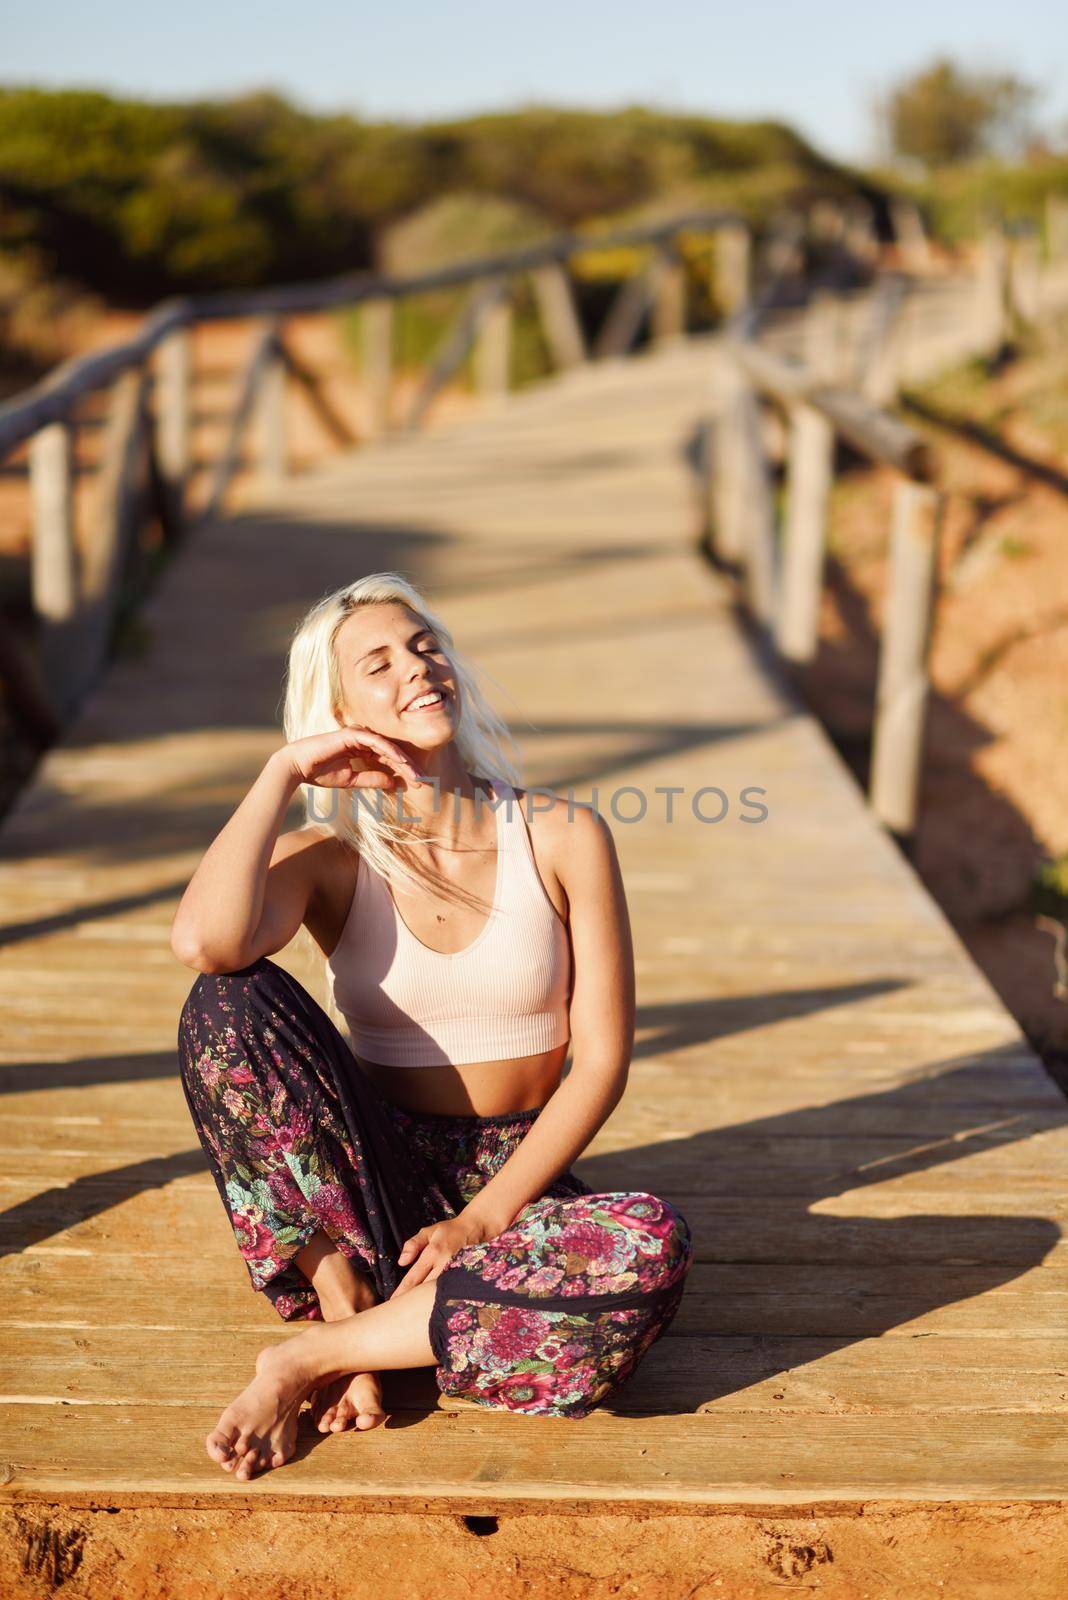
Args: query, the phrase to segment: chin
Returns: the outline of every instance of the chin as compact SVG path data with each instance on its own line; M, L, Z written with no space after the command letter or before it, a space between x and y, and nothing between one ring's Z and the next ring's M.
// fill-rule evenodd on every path
M455 729L450 726L444 726L439 730L426 730L420 731L417 737L413 737L411 730L407 730L403 741L416 750L430 753L443 749L453 742L455 737Z

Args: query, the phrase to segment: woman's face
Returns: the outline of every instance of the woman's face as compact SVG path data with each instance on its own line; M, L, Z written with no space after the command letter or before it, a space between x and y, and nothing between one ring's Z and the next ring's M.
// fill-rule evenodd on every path
M366 728L428 751L443 746L453 739L460 717L459 688L454 671L437 636L418 615L401 602L383 602L361 606L341 625L336 642L343 698L343 718L346 725Z

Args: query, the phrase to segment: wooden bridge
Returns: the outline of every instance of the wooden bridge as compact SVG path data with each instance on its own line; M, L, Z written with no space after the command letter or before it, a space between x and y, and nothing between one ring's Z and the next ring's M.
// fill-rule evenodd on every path
M699 551L704 494L691 447L707 417L715 337L666 339L645 354L580 366L440 432L383 439L262 496L254 510L200 524L143 611L140 649L113 664L18 801L1 834L3 1123L3 1594L121 1596L510 1595L766 1596L794 1586L825 1596L1063 1594L1068 1461L1064 1243L1068 1107L772 659L764 634L742 625L734 584ZM597 801L614 828L634 923L640 1011L630 1090L579 1168L598 1188L644 1185L678 1202L695 1227L697 1261L678 1320L615 1402L581 1422L493 1415L442 1401L428 1372L388 1379L392 1425L364 1436L303 1434L294 1463L241 1486L207 1460L202 1438L281 1325L250 1287L194 1134L176 1073L175 1023L191 977L167 948L172 908L204 849L276 744L283 655L293 622L324 590L380 569L400 569L426 590L477 663L523 747L528 781ZM321 995L310 945L299 940L280 959Z

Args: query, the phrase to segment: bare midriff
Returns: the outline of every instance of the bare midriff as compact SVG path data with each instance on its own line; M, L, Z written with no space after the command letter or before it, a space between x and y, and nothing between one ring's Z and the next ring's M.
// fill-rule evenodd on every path
M391 1102L409 1111L442 1115L498 1116L543 1107L558 1087L569 1047L566 1042L549 1051L528 1057L455 1065L399 1068L358 1058L363 1071Z

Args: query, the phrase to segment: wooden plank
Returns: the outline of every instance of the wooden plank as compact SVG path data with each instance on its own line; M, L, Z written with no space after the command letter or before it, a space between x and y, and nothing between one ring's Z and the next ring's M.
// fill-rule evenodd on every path
M1068 1309L1068 1287L1064 1265L1022 1275L1016 1266L959 1267L922 1262L876 1270L868 1263L822 1271L807 1263L799 1266L698 1262L691 1271L683 1301L668 1337L699 1335L853 1338L975 1334L999 1340L1016 1336L1056 1338ZM221 1254L206 1250L192 1279L188 1262L169 1260L161 1245L143 1283L132 1283L117 1251L114 1270L102 1277L100 1260L94 1256L28 1251L3 1264L4 1301L0 1309L0 1326L113 1326L131 1329L190 1326L232 1328L258 1321L269 1338L284 1326L271 1306L253 1288L221 1210L212 1227ZM1036 1228L1036 1255L1051 1242L1048 1224L1045 1236Z
M1001 1341L993 1363L989 1338L941 1335L902 1342L885 1338L835 1343L826 1339L692 1336L658 1342L620 1393L613 1410L633 1416L670 1409L765 1412L776 1414L904 1411L919 1417L942 1412L1062 1410L1068 1402L1063 1345L1057 1338ZM0 1361L0 1403L103 1404L186 1407L194 1395L198 1404L226 1406L265 1342L263 1330L230 1331L222 1349L209 1328L142 1329L137 1364L131 1366L129 1332L111 1327L6 1329ZM384 1378L386 1405L392 1412L461 1411L468 1408L439 1392L429 1369L387 1373ZM116 1370L122 1373L123 1391L117 1389Z
M398 1506L468 1494L498 1501L629 1501L635 1504L783 1504L875 1496L907 1500L1059 1499L1068 1465L1068 1435L1059 1416L1024 1413L951 1414L926 1419L921 1429L908 1413L790 1419L724 1411L689 1419L644 1418L639 1438L630 1418L601 1411L578 1423L556 1418L516 1418L497 1414L435 1412L410 1427L378 1429L364 1437L309 1438L310 1448L267 1482L235 1484L203 1454L202 1440L218 1418L213 1407L193 1404L168 1414L166 1429L145 1429L143 1408L121 1404L50 1407L14 1404L3 1407L2 1420L10 1477L1 1492L6 1499L28 1489L68 1498L80 1490L157 1500L161 1494L269 1498L280 1506L301 1506L303 1495L345 1495L349 1509L383 1500Z
M919 1192L906 1185L897 1195L857 1195L846 1208L810 1210L805 1199L786 1196L761 1203L752 1175L734 1185L734 1192L703 1194L684 1180L644 1173L654 1192L665 1193L681 1207L695 1233L695 1259L711 1263L819 1266L823 1280L833 1283L837 1266L867 1270L874 1282L883 1269L948 1262L971 1269L1040 1270L1052 1288L1068 1266L1068 1207L1052 1186L1024 1191L1014 1202L985 1200L981 1192L967 1191L954 1199L967 1211L948 1213L949 1186ZM84 1185L45 1192L23 1201L5 1185L1 1196L14 1215L0 1222L0 1244L39 1259L75 1255L109 1273L136 1255L149 1262L158 1254L157 1229L187 1214L213 1243L223 1265L235 1247L214 1187L197 1192L183 1179L180 1203L132 1186L117 1199ZM133 1214L118 1209L124 1204L137 1206Z

